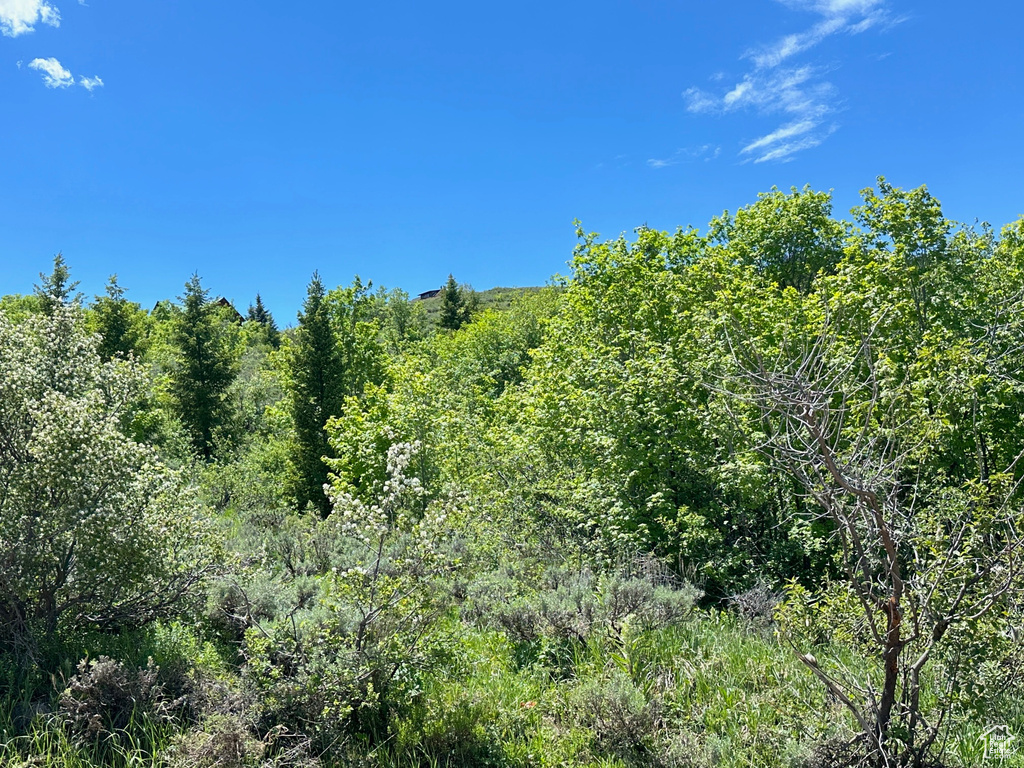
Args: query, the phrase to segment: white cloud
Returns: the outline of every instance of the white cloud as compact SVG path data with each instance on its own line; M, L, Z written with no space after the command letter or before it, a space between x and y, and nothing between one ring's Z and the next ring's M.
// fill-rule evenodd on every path
M0 33L6 36L15 37L33 31L38 23L56 27L60 26L61 17L58 9L47 0L0 0ZM33 59L27 66L41 73L45 85L49 88L66 88L75 84L75 77L55 57ZM99 76L79 78L78 84L91 92L105 84ZM17 67L21 70L23 62L18 60ZM86 5L86 0L78 0L80 5Z
M757 68L769 68L777 66L789 58L812 48L830 36L850 27L845 20L839 17L833 17L820 22L804 32L787 35L771 45L756 51L749 52L745 55L753 60Z
M63 67L56 58L51 57L46 59L36 58L29 63L28 67L41 72L45 85L50 88L65 88L74 84L74 78L71 72Z
M773 132L752 142L742 149L742 153L748 153L777 144L809 132L819 125L820 121L812 119L805 119L780 127Z
M752 143L741 151L745 153L757 151L759 155L754 159L755 163L774 161L788 162L798 152L819 146L827 137L836 130L837 126L833 124L824 129L818 124L805 127L801 125L789 126L784 126Z
M667 158L652 158L645 161L649 168L659 169L697 160L708 162L717 158L721 152L721 147L713 144L706 144L697 146L681 148Z
M785 36L768 45L749 50L740 57L752 61L752 67L738 82L715 93L696 87L689 88L683 93L689 112L724 114L747 109L763 114L784 114L788 119L773 130L746 144L740 151L740 155L754 155L754 161L789 160L798 152L820 145L838 126L827 117L836 112L835 87L824 78L824 70L809 64L781 66L786 62L814 48L833 36L843 34L860 34L889 19L885 0L777 0L791 9L813 13L821 18L803 31ZM715 82L722 80L719 73L710 78Z
M723 99L723 105L727 108L743 101L750 93L752 85L748 79L735 86L732 90L727 93Z
M61 17L58 9L45 0L0 0L0 31L4 36L15 37L34 30L36 24L42 23L55 27L59 26Z
M825 104L833 89L828 82L813 82L819 72L810 66L749 73L730 90L720 97L697 88L691 88L684 94L689 101L688 109L693 112L729 112L752 106L765 113L784 112L795 114L824 113L827 109Z
M692 112L713 112L719 110L719 105L717 99L698 88L690 88L683 92L683 97L687 99L688 103L687 109Z
M814 47L829 37L838 34L860 34L888 18L883 0L781 0L786 6L799 10L811 11L825 17L804 32L787 35L770 45L746 54L760 68L774 67L791 57Z
M825 16L864 16L881 9L885 4L885 0L779 0L784 4L794 9L812 11Z

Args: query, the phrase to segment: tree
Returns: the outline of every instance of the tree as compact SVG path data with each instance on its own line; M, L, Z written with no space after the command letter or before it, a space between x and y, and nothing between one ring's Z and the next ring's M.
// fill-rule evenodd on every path
M53 314L59 306L81 302L81 294L75 291L79 282L70 282L70 272L64 259L62 253L58 253L53 260L54 266L50 276L40 272L41 284L35 286L35 295L39 298L41 310L47 314Z
M270 312L266 310L262 302L261 296L258 292L255 299L255 304L248 307L247 320L258 324L262 331L262 335L267 344L276 349L280 344L280 335L275 321Z
M255 304L248 307L247 319L265 325L273 326L276 330L276 325L270 313L265 308L262 302L261 296L258 292L255 298Z
M381 329L379 320L373 316L375 300L370 293L372 282L364 285L357 274L350 286L335 288L327 293L326 300L342 363L342 392L348 396L360 396L366 383L379 383L384 377L382 359L384 351L380 341Z
M92 306L89 319L91 328L100 336L98 351L102 359L110 360L116 357L126 358L131 354L138 354L143 335L143 324L145 317L138 304L128 302L124 297L125 290L118 285L116 274L110 276L104 296L97 296Z
M535 510L560 528L563 541L574 541L600 557L619 558L639 551L655 553L673 564L682 562L699 572L708 595L716 599L750 587L757 575L793 574L805 578L822 566L782 522L793 495L790 482L779 483L762 467L734 460L733 450L742 438L731 429L713 392L706 385L720 364L722 352L708 311L719 292L743 307L767 295L781 303L797 293L770 291L770 284L690 229L670 234L642 227L634 244L624 238L604 243L580 230L571 280L560 295L560 312L545 325L542 344L530 353L524 385L506 394L512 425L508 438L495 441L513 468L502 468L504 477L527 471L531 481L520 484L524 508ZM752 317L761 316L761 307L750 306Z
M452 274L449 274L448 280L442 288L440 295L441 302L440 317L440 328L448 330L457 330L468 321L476 305L475 295L471 290L457 283Z
M388 292L381 288L375 298L377 305L381 307L379 314L382 324L382 334L392 352L397 354L407 342L422 338L425 321L425 311L423 302L410 300L408 293L402 289L396 288Z
M839 351L827 329L804 355L769 368L761 358L743 368L747 395L759 408L770 439L765 448L780 468L793 474L816 504L814 513L830 520L840 540L846 582L870 636L866 645L882 665L879 675L860 679L798 650L798 656L855 717L879 765L922 765L945 724L946 712L928 713L922 700L925 668L950 647L961 651L992 614L1007 610L1024 569L1024 522L1013 476L1008 472L962 484L925 481L920 467L922 443L935 436L908 427L909 420L929 421L919 409L902 407L901 400L910 401L913 382L901 381L893 392L878 369L884 365L868 340L852 355ZM961 653L943 654L944 693L947 697L960 685L966 665L958 662Z
M330 503L324 491L328 478L328 468L323 459L332 455L325 428L329 419L340 414L344 399L344 368L326 297L326 292L318 274L314 273L307 289L307 297L298 318L299 324L287 353L288 380L287 384L290 400L290 409L296 436L296 443L292 460L293 477L291 492L300 509L310 505L326 516L330 510Z
M804 318L783 329L755 327L735 316L729 331L733 395L757 411L750 427L763 437L759 448L778 470L794 476L809 498L800 514L828 522L835 533L845 580L823 588L819 606L835 608L830 618L874 666L866 673L851 672L844 664L798 649L798 657L857 720L876 766L921 766L929 763L969 681L975 697L986 687L975 669L982 646L998 668L1002 640L1024 595L1024 522L1020 464L1024 443L1018 427L1003 428L1007 409L1019 415L1024 353L1020 345L1022 300L1020 254L1010 231L994 253L988 236L954 228L924 189L905 192L880 183L881 197L868 189L861 215L866 228L851 238L833 276L818 279L816 294L790 314ZM794 647L803 640L794 621Z
M759 272L782 288L792 287L803 293L808 293L817 275L831 272L842 257L844 226L831 218L832 202L830 193L812 191L808 186L799 191L794 187L788 195L774 188L770 192L760 194L756 203L738 210L733 217L727 213L711 222L709 235L728 249L730 256L743 264L754 266Z
M50 314L32 316L16 324L0 312L0 653L13 653L21 664L32 663L53 669L45 654L60 634L96 630L119 631L139 627L158 618L174 615L211 566L210 529L183 477L162 465L152 449L132 441L123 431L147 382L146 372L129 360L103 361L98 354L95 337L86 333L79 309L57 304Z
M171 392L177 407L177 413L195 448L206 461L212 458L216 431L226 417L225 396L236 374L235 362L222 331L217 322L213 306L208 301L208 292L202 288L199 276L195 273L185 285L185 295L179 299L183 302L183 311L176 321L173 338L176 349L176 359L171 378Z

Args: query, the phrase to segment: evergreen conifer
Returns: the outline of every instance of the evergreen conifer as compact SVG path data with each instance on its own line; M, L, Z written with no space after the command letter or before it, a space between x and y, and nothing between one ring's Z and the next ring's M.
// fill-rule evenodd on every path
M313 273L288 358L290 407L296 434L296 445L292 458L293 478L291 491L300 509L311 505L325 516L330 510L330 503L322 488L328 480L328 468L323 459L332 455L325 429L328 419L341 413L344 395L344 369L336 334L332 326L325 290L318 273Z
M275 321L272 315L264 306L262 302L261 295L257 293L255 299L255 303L249 306L246 320L260 324L262 332L262 336L266 343L276 349L280 343L280 334Z
M172 376L171 391L177 406L178 415L197 451L208 461L213 455L215 430L223 423L225 416L225 395L236 374L236 368L208 297L208 292L202 288L199 276L194 274L185 286L185 295L179 299L185 304L175 329L174 338L177 348L177 364Z
M440 325L442 329L451 330L457 330L468 321L476 306L476 296L471 290L459 285L451 273L440 294L441 302Z

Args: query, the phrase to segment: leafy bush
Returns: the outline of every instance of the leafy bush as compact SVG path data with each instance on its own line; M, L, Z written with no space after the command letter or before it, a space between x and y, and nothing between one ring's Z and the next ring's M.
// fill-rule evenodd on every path
M32 316L16 324L0 313L0 516L0 652L11 651L21 660L52 668L56 661L44 655L61 633L131 629L177 613L195 592L194 588L212 568L215 555L209 526L183 476L162 466L153 451L125 436L146 377L131 360L102 362L96 351L96 338L85 334L80 310L73 306L56 306L51 313Z
M278 571L223 592L222 604L244 628L244 678L259 707L258 726L262 731L278 726L310 735L317 750L337 750L355 738L377 741L388 733L396 713L409 706L418 695L424 673L446 662L453 644L444 627L443 584L456 566L444 542L453 534L447 501L421 505L422 485L405 474L416 445L398 444L388 453L388 480L365 502L335 487L330 494L335 511L325 520L309 516L278 518L279 526L267 532L263 543ZM268 598L249 597L254 588L263 590Z

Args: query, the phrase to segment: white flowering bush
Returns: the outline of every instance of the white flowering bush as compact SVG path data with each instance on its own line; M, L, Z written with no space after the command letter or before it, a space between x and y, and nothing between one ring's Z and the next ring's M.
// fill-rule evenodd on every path
M263 712L262 728L284 727L311 735L316 748L328 750L354 736L374 740L387 737L397 711L415 701L424 676L453 653L443 617L452 604L445 599L451 575L459 564L451 543L457 532L450 513L458 506L450 499L427 501L420 480L406 474L418 444L398 443L387 451L387 478L366 494L366 501L346 491L342 479L325 488L334 509L326 519L305 515L305 535L296 530L288 533L290 545L279 539L271 543L277 552L286 552L289 563L278 575L277 595L293 594L292 605L276 604L267 619L249 612L245 643L245 677ZM246 603L251 605L254 589L246 589Z
M92 630L123 630L137 627L176 611L213 562L210 529L182 475L165 468L151 449L132 440L126 434L146 379L133 361L102 362L96 351L97 339L85 333L80 309L73 304L15 322L0 312L0 652L14 653L22 661L42 662L41 649L64 634Z

